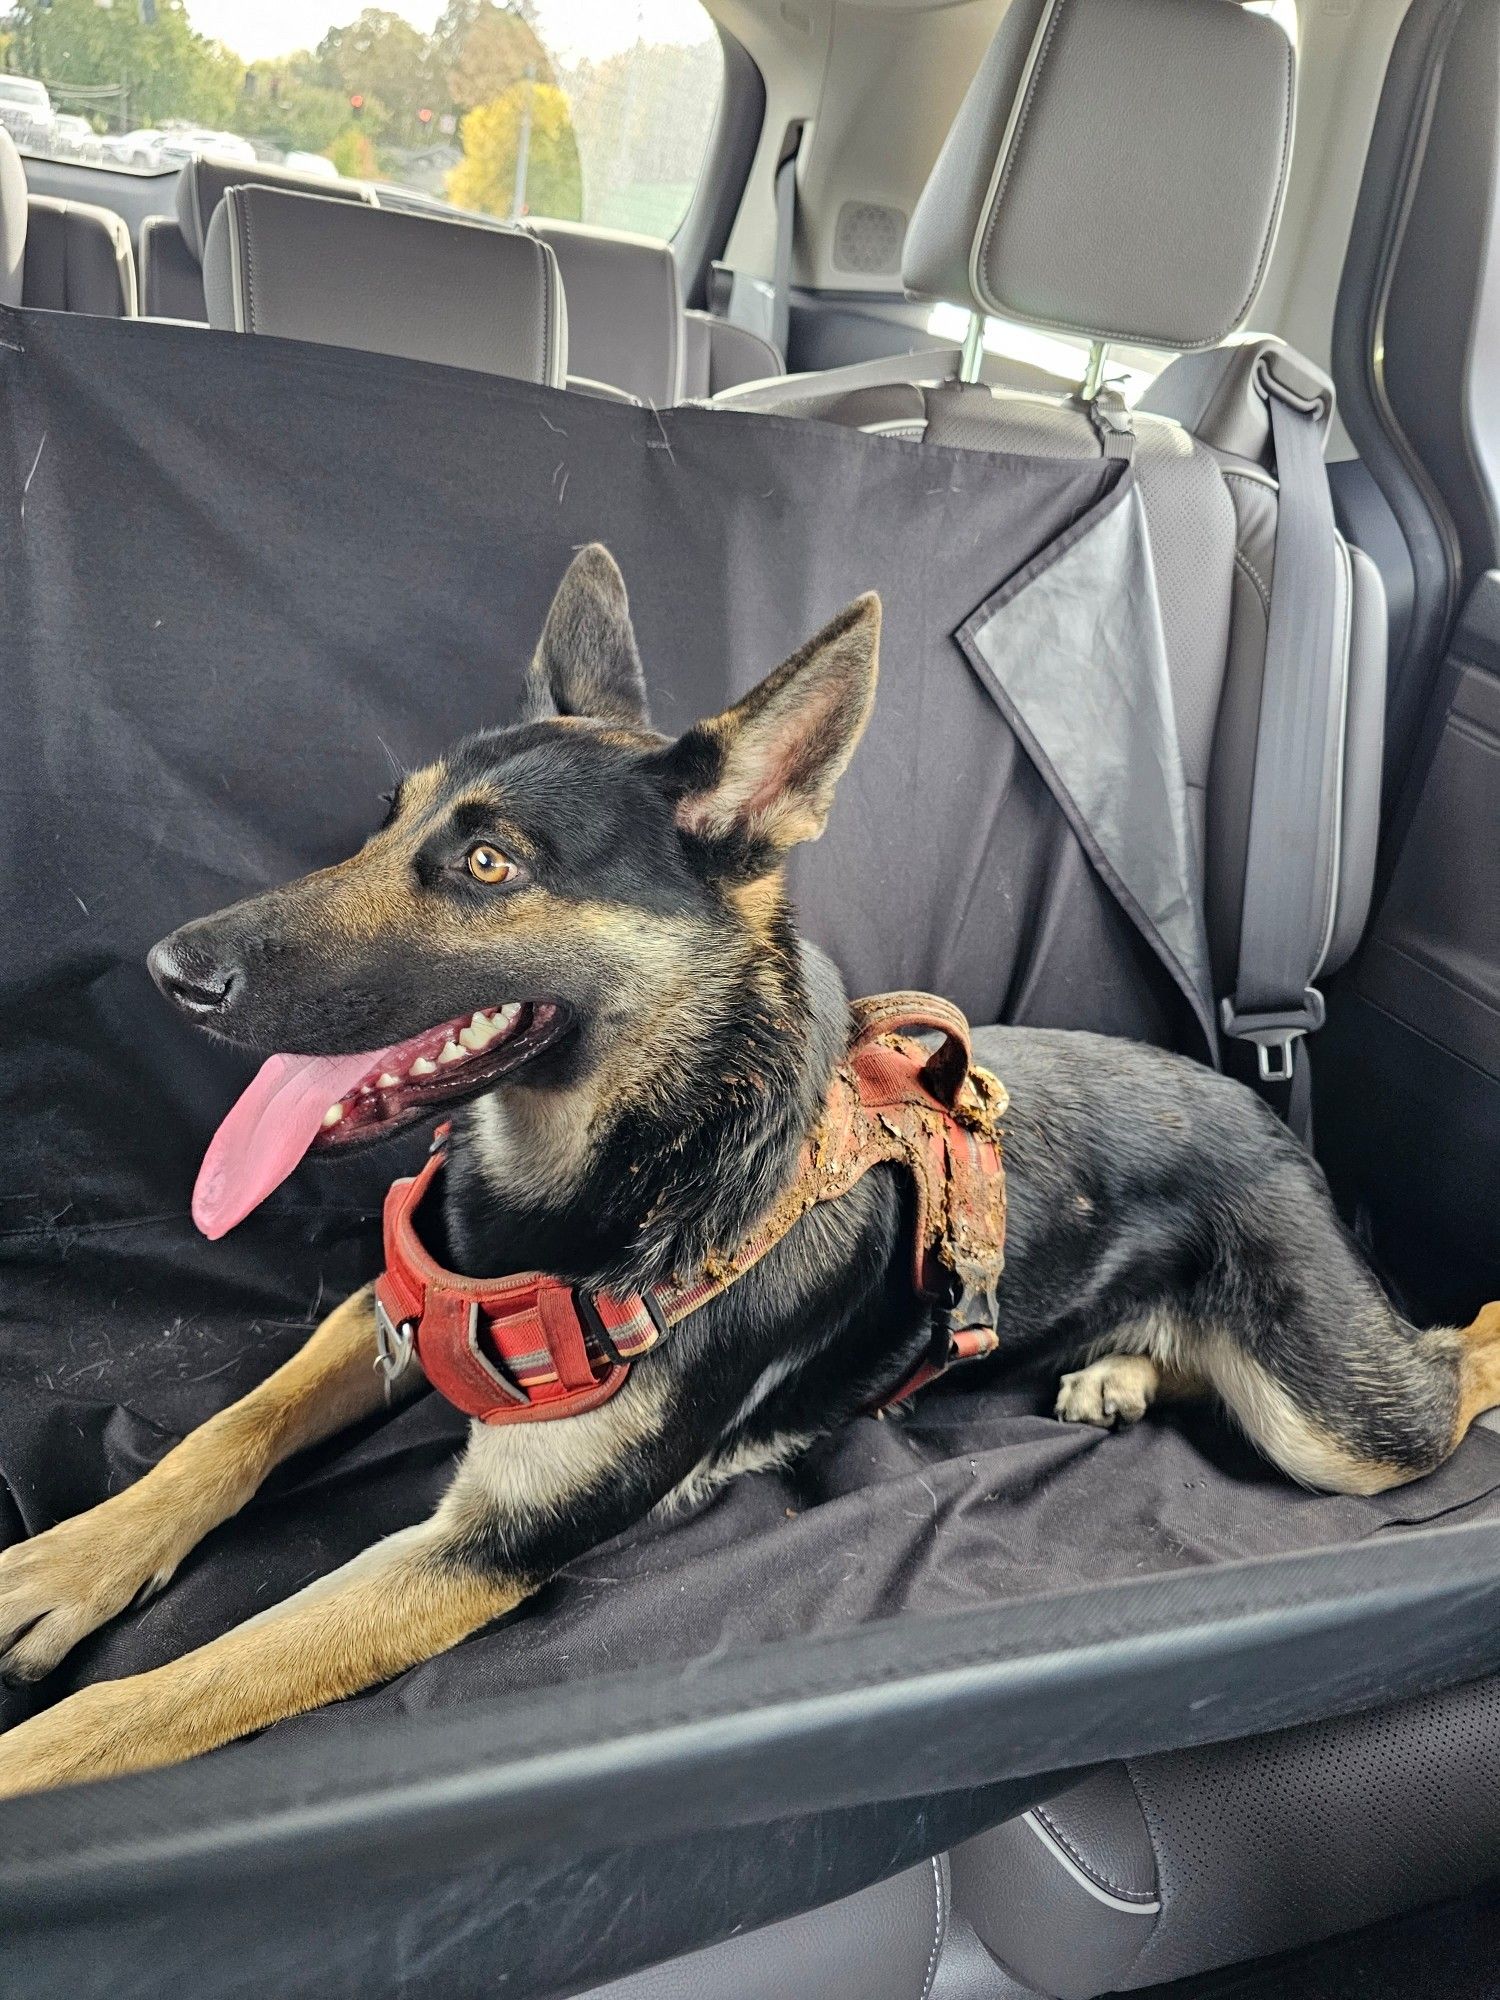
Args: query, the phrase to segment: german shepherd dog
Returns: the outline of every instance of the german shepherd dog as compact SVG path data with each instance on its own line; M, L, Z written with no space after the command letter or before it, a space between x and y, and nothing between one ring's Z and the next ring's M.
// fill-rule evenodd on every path
M880 603L863 596L737 705L670 741L652 730L623 581L605 550L591 546L576 557L553 604L529 673L525 721L473 736L401 783L385 823L350 860L181 928L150 954L156 983L192 1020L240 1046L332 1056L390 1043L378 1086L329 1107L315 1142L328 1152L451 1116L442 1223L449 1264L475 1275L537 1269L616 1296L691 1270L744 1237L790 1181L850 1032L846 998L833 967L796 933L781 882L787 850L818 835L875 697ZM1057 1416L1098 1425L1134 1422L1159 1397L1215 1393L1265 1454L1296 1481L1369 1494L1429 1473L1500 1396L1500 1304L1462 1330L1419 1331L1397 1316L1337 1219L1322 1173L1251 1092L1189 1061L1083 1032L982 1031L977 1051L1008 1085L1009 1239L999 1302L1003 1357L1064 1368ZM638 1361L612 1401L554 1422L475 1426L438 1510L266 1613L153 1672L89 1686L0 1737L0 1791L18 1792L178 1761L399 1674L509 1612L557 1570L670 1498L785 1460L904 1380L929 1346L930 1323L913 1290L909 1179L888 1165L802 1217L763 1260ZM334 1309L290 1362L182 1442L133 1487L0 1556L0 1670L15 1680L45 1676L83 1636L168 1579L199 1539L242 1507L277 1463L380 1408L371 1288Z

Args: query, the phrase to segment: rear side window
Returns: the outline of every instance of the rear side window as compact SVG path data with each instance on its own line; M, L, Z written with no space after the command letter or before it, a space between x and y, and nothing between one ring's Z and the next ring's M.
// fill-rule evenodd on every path
M670 237L685 216L701 170L722 87L721 45L700 0L439 0L410 0L378 9L296 0L19 0L0 31L0 120L24 152L146 174L171 172L197 153L284 165L313 178L368 180L421 199L501 218L546 216Z

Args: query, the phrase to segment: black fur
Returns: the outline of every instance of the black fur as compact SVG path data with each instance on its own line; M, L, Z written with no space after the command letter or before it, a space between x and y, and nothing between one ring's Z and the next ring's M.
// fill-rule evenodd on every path
M566 1009L567 1033L458 1116L445 1177L444 1237L451 1262L474 1274L543 1268L586 1289L622 1293L692 1271L742 1238L790 1179L848 1035L847 1002L833 967L797 937L778 878L783 847L814 834L869 707L879 607L863 599L736 708L669 745L650 731L623 585L604 552L584 551L564 582L533 665L529 721L470 738L404 786L389 824L353 862L178 932L169 952L212 978L234 973L212 1027L263 1046L331 1051L403 1035L510 995L553 998ZM1297 1476L1364 1491L1430 1470L1460 1433L1459 1336L1415 1331L1393 1311L1336 1215L1319 1169L1250 1092L1183 1059L1087 1034L997 1028L979 1033L976 1051L1011 1091L1004 1135L1011 1222L1000 1300L1001 1365L1067 1368L1113 1352L1151 1354L1171 1385L1217 1389L1267 1451ZM879 1167L839 1202L816 1207L756 1266L639 1364L632 1383L659 1391L660 1416L556 1508L490 1508L472 1519L455 1557L538 1578L638 1516L684 1481L827 1433L902 1380L928 1346L932 1327L910 1288L911 1191L895 1168ZM518 879L494 892L464 873L465 848L481 838L518 859ZM529 1426L514 1451L547 1451L546 1424Z

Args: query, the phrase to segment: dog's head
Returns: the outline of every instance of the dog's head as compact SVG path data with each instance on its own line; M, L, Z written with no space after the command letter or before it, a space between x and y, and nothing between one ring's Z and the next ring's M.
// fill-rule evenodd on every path
M875 692L880 606L874 594L859 599L734 707L671 741L652 730L624 584L610 554L594 545L576 556L556 595L528 674L525 721L470 737L399 784L385 822L351 859L181 928L152 949L149 966L160 988L198 1024L247 1048L340 1060L311 1072L327 1085L316 1143L327 1149L385 1136L509 1082L558 1081L672 1033L708 986L730 991L767 955L788 950L779 874L787 849L822 832L836 783L863 730Z

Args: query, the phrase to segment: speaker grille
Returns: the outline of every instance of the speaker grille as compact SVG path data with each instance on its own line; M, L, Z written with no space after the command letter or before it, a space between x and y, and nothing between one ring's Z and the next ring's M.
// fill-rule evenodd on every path
M834 267L846 272L864 274L898 272L907 218L900 209L862 201L846 201L841 208L836 219L833 252Z

